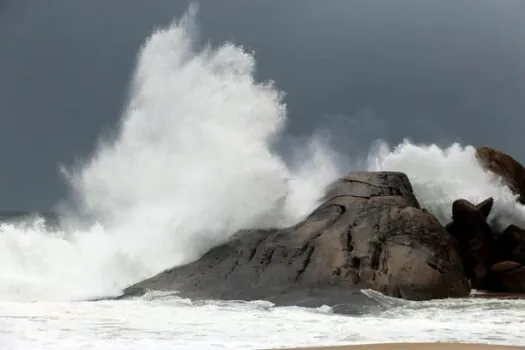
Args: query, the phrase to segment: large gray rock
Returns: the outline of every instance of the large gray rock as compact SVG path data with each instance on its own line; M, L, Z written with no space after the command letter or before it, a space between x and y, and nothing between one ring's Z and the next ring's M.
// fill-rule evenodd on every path
M456 241L439 223L433 215L421 209L413 194L411 185L405 174L396 172L354 172L338 180L328 188L320 206L307 218L295 226L283 229L241 231L230 241L211 250L195 262L168 270L126 289L123 295L136 295L149 290L178 291L183 296L195 299L218 299L267 300L282 304L336 304L349 302L360 288L370 288L390 296L416 300L467 296L471 290L464 272Z

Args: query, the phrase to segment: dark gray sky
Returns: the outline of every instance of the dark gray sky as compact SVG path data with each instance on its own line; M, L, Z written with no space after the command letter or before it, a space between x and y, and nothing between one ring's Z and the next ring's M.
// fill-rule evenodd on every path
M287 132L296 136L304 135L321 126L338 129L336 143L344 152L354 152L379 136L395 143L406 136L419 142L444 142L455 141L499 147L525 161L524 133L525 129L525 0L395 0L274 0L256 1L236 0L200 1L200 19L203 40L217 43L230 39L256 52L259 78L274 78L279 88L286 91L291 121ZM89 154L98 135L112 126L120 115L138 49L154 27L164 25L187 8L188 0L0 0L0 209L48 210L64 195L65 187L58 171L59 164L71 164L74 158Z

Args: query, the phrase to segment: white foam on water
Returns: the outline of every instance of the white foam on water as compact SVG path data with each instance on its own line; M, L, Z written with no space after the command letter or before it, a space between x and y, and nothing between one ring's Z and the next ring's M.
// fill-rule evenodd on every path
M523 330L525 315L525 301L515 301L458 299L423 302L398 301L398 305L385 311L358 316L347 316L335 314L327 307L308 309L297 307L275 307L269 302L193 302L189 300L170 297L158 299L140 299L116 302L108 301L92 303L24 303L0 302L0 313L4 318L0 318L2 349L99 349L104 350L157 349L265 349L285 347L387 342L468 342L515 345L525 345L525 334Z

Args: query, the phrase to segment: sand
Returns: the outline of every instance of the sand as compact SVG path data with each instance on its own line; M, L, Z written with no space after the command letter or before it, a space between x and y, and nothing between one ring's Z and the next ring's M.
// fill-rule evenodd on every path
M477 344L455 343L390 343L388 344L377 344L355 345L334 346L314 347L305 347L293 348L293 350L510 350L525 349L525 346L509 346L497 345Z

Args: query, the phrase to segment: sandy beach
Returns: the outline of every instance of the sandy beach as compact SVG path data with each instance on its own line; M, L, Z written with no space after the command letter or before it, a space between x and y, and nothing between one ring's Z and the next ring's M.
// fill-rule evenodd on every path
M525 349L525 346L508 346L500 345L478 344L454 343L388 343L386 344L372 344L354 345L332 346L308 347L288 348L291 350L364 350L508 350Z

